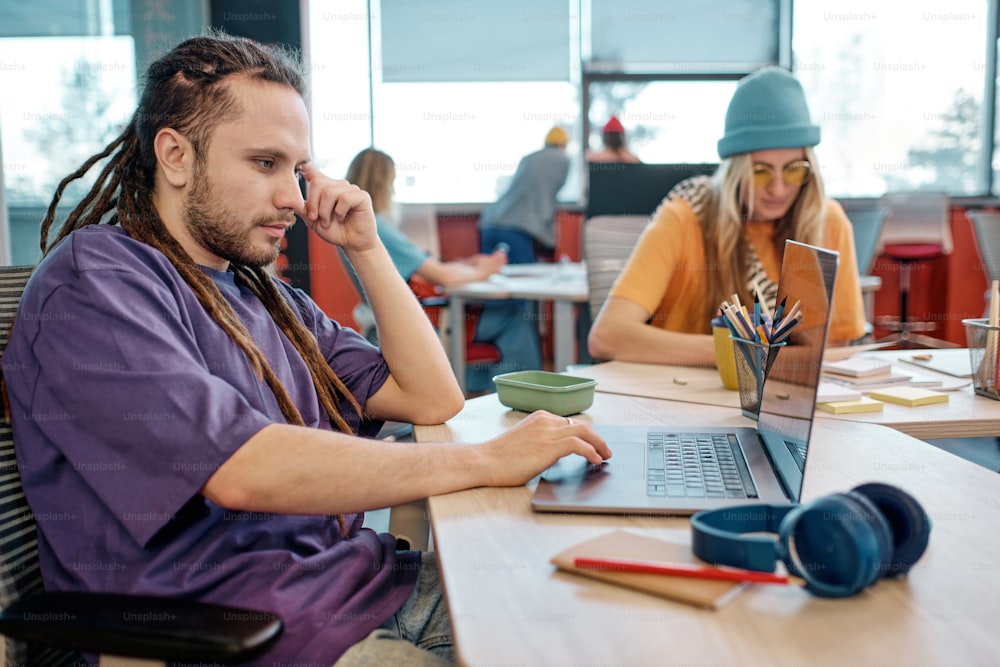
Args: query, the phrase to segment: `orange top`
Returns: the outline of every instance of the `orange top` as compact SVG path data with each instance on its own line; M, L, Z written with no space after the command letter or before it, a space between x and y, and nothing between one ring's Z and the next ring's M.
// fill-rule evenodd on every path
M661 205L640 238L625 268L612 287L610 295L627 299L638 304L651 314L651 324L666 330L690 333L710 333L710 323L704 320L704 303L698 299L707 292L706 265L702 234L695 214L686 199L676 198ZM840 253L828 338L832 342L843 342L861 337L864 333L865 319L851 225L840 204L829 199L821 246ZM747 236L757 253L768 277L777 283L780 275L780 258L772 242L774 223L754 223L744 226Z

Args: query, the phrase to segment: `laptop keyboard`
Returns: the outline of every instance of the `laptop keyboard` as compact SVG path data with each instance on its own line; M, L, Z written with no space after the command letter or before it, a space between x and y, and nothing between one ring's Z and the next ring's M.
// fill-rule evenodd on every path
M784 443L800 471L804 472L804 468L806 453L806 449L803 444L785 440Z
M651 496L719 498L728 499L754 498L758 496L737 438L733 435L724 433L649 432L647 436L647 494Z

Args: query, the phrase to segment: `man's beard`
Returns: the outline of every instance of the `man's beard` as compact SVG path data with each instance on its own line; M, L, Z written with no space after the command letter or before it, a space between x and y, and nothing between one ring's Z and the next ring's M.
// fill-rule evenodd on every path
M194 241L217 256L230 262L258 269L275 261L280 252L280 239L276 239L272 247L266 248L255 245L251 239L251 232L261 226L281 222L293 222L294 218L287 216L260 216L245 224L240 223L240 216L234 213L223 204L215 204L211 185L202 170L196 170L193 186L187 197L184 209L186 226Z

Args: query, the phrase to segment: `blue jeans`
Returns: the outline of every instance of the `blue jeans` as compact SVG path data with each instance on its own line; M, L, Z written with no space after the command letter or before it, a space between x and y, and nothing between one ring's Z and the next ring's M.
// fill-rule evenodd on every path
M536 313L537 303L520 300L485 301L477 323L474 340L491 343L497 347L501 355L499 363L467 368L466 377L466 391L478 393L493 390L492 377L499 374L524 370L537 370L542 368L541 347Z
M553 249L538 244L532 236L516 229L501 227L486 227L480 229L480 249L484 254L492 253L498 243L505 243L508 247L508 263L513 264L533 263L539 261L538 253L540 249L544 254L553 255Z
M492 343L500 350L501 360L498 364L467 369L466 386L468 391L477 393L493 389L492 377L498 374L523 370L537 370L542 369L541 346L536 318L537 303L520 300L485 301L477 326L475 340ZM480 229L480 247L482 253L491 253L499 242L508 245L508 264L534 263L538 260L538 249L546 250L529 235L516 229L501 227L486 227Z
M378 629L353 646L335 663L335 667L383 667L387 665L404 665L416 667L437 667L454 664L453 641L450 620L444 599L435 552L422 552L421 567L415 589L403 606Z

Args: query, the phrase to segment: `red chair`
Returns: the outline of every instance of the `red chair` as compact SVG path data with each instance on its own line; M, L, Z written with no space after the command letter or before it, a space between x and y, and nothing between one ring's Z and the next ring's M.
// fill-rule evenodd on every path
M878 342L895 342L900 349L914 346L934 348L957 347L954 343L922 333L933 331L938 327L934 321L913 320L910 312L912 271L921 264L926 265L951 253L953 246L950 224L950 198L946 193L932 192L897 192L884 195L879 202L887 211L879 244L881 256L899 264L899 316L875 318L879 328L891 331L889 335L879 339Z
M439 331L443 340L450 333L445 330L448 319L444 313L449 304L448 299L439 286L434 285L419 276L415 275L409 280L409 285L416 295L429 319ZM498 348L491 343L474 340L478 318L482 308L477 305L469 305L466 310L465 342L466 356L466 365L471 366L498 363L501 359L501 354Z
M579 262L582 258L582 230L584 218L582 213L562 210L557 212L556 221L556 232L555 257L557 261L564 257L568 257L570 261Z

